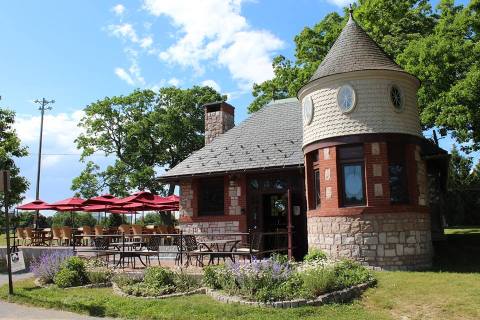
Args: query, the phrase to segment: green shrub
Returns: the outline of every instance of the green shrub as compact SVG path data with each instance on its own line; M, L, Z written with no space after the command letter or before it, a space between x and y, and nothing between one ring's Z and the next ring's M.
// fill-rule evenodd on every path
M76 272L80 280L81 285L82 284L86 284L88 281L88 279L85 266L85 261L79 257L75 256L72 256L63 261L62 265L61 263L60 271L64 269Z
M82 285L82 279L78 272L64 268L63 268L56 274L54 278L54 282L58 287L63 288L69 287L78 286Z
M318 249L310 249L307 255L305 255L304 260L306 262L322 262L326 260L327 260L327 255L322 251Z
M137 296L150 297L159 296L175 292L175 287L170 285L169 286L157 287L150 286L143 282L139 282L134 284L128 285L122 288L123 292L124 292L130 295Z
M356 262L349 260L344 260L334 265L333 271L335 276L335 288L340 289L372 281L376 280L375 279L372 273L368 269Z
M300 291L300 295L305 298L311 299L331 291L335 288L336 282L335 278L335 274L332 268L322 267L311 269L304 271L300 275L303 281L301 290Z
M215 289L221 289L222 287L218 274L219 269L224 269L224 265L211 265L203 268L203 278L202 280L203 284L210 288Z
M104 284L109 283L112 278L113 274L113 273L110 269L106 268L93 268L95 269L91 269L87 270L87 278L89 283L96 284Z
M112 282L114 282L118 287L122 288L141 282L143 279L143 275L130 274L124 273L120 273L115 275L112 277Z
M181 271L174 274L174 283L176 290L177 291L181 292L185 292L193 290L199 288L201 283L198 278L193 275L185 273L186 272Z
M145 272L145 275L143 281L146 284L153 287L161 287L170 285L174 285L174 272L162 267L148 267Z

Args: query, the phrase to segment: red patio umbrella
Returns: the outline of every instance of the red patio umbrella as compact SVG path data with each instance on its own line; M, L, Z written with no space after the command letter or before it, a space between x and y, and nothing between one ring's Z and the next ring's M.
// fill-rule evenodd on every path
M149 203L154 200L154 196L152 193L145 191L141 191L139 192L133 193L133 194L124 198L118 200L116 203L117 204L121 205L134 202L145 203Z
M102 205L104 206L104 210L88 211L91 212L104 212L106 219L107 205L113 205L120 199L110 194L107 194L99 196L88 199L84 202L84 205ZM98 222L100 220L100 216L98 213L97 218Z
M40 210L52 210L50 205L47 203L41 200L36 200L29 203L28 203L15 207L19 210L33 211Z
M83 209L82 205L85 201L86 200L76 197L72 197L70 198L65 199L52 203L50 206L54 208L59 211L69 211L71 212L72 224L72 228L74 225L74 218L73 211L79 210Z

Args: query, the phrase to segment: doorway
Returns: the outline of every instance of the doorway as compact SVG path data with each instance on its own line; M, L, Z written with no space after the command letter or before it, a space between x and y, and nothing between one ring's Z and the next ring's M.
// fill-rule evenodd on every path
M274 194L263 194L263 226L262 231L266 233L264 240L264 250L271 250L281 248L286 248L288 243L288 239L286 234L268 234L271 233L287 233L288 215L288 199L287 194L281 193Z

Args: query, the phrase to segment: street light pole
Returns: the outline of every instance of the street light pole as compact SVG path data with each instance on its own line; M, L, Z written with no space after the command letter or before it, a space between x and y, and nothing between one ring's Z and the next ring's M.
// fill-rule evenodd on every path
M38 160L37 169L36 192L36 200L39 200L39 194L41 165L42 146L43 136L43 123L45 110L51 110L52 108L53 107L47 105L55 103L55 100L47 100L43 97L41 101L37 99L34 102L40 105L39 109L41 112L40 135L39 142ZM35 219L35 228L39 227L38 226L39 212L37 209Z

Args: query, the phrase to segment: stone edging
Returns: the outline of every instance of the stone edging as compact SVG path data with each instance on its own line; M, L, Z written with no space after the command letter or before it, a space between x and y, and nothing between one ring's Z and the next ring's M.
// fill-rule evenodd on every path
M87 285L70 287L63 288L61 289L67 290L71 289L88 288L100 288L111 287L112 285L111 281L106 283L88 284ZM54 284L42 284L38 278L35 278L34 283L36 286L44 288L50 288L54 286Z
M151 297L146 297L130 295L122 291L120 287L114 283L112 283L112 287L114 294L124 297L135 298L150 300L157 299L165 299L175 297L187 296L195 294L205 294L207 290L206 288L201 288L194 290L186 292L168 294L159 296Z
M206 290L206 294L218 301L225 303L235 303L260 307L287 308L291 308L305 306L318 306L334 302L339 303L346 302L359 297L368 288L376 284L376 281L369 282L350 287L345 289L332 292L322 295L313 300L297 299L288 301L268 302L267 303L261 302L249 301L236 296L227 295L219 291L208 289Z

